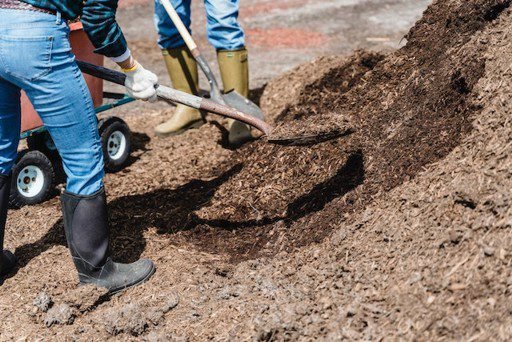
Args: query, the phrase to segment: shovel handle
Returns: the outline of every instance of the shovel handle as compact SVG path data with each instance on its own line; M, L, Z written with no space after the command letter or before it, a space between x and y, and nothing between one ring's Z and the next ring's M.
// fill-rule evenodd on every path
M185 42L190 51L197 49L197 46L190 34L188 30L183 23L181 19L169 0L161 0L161 2L181 36Z
M123 73L119 72L106 68L98 66L82 61L76 60L76 62L81 71L92 76L105 80L109 82L123 86L125 85L126 75Z
M212 99L220 103L225 104L221 94L220 88L214 75L212 70L193 39L188 30L183 23L183 22L169 0L160 0L170 18L185 42L192 55L205 75L210 85Z
M225 117L234 119L245 123L261 131L266 135L270 135L271 127L264 121L225 105L221 104L168 87L157 85L157 96L164 100L185 105L197 109L217 114ZM92 76L120 85L125 86L126 75L120 72L81 61L76 61L81 71Z

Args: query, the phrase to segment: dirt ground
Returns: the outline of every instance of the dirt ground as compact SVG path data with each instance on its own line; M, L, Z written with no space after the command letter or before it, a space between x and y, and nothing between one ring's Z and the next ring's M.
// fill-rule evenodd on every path
M225 131L213 116L207 125L178 137L156 140L151 129L173 111L137 103L123 115L134 131L135 147L131 165L120 173L107 175L113 253L119 261L133 261L142 256L155 260L158 272L148 283L112 297L93 287L76 288L77 280L65 244L58 197L43 204L10 212L6 243L20 259L20 267L5 282L0 293L0 340L135 340L156 341L179 340L398 340L509 340L512 336L511 273L512 185L512 124L510 118L512 9L510 0L436 0L406 34L398 29L388 36L403 37L401 49L389 51L383 39L370 40L381 46L351 53L332 48L328 57L318 57L299 66L283 57L280 75L267 83L272 67L256 69L257 97L271 124L290 125L292 133L346 120L352 126L352 134L309 146L278 146L261 139L233 151L225 147ZM363 13L409 13L421 2L397 1L351 1L301 2L299 9L288 13L297 1L272 2L260 1L246 7L246 25L262 32L279 22L279 12L302 23L301 15L317 16L322 4L358 9ZM148 60L156 66L161 58L150 44L132 36L136 52L147 51ZM322 34L335 36L337 17L333 14L323 25L313 26ZM122 20L137 21L144 6L124 8ZM346 49L365 47L370 41L361 39ZM254 55L263 56L266 50L262 42ZM293 46L295 53L304 47Z

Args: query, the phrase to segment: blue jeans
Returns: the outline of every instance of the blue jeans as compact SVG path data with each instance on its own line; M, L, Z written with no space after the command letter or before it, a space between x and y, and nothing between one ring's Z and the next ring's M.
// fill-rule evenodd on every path
M57 16L43 13L15 10L0 9L0 174L9 174L16 159L19 140L21 120L20 105L20 91L24 90L31 101L51 136L62 158L64 169L67 175L67 192L79 195L91 195L100 189L103 185L102 181L104 174L103 156L92 99L84 79L74 60L69 41L69 27Z
M204 0L207 17L207 34L209 42L213 45L216 50L236 50L245 47L245 37L244 32L237 20L239 8L239 0ZM161 49L171 49L183 46L185 43L181 38L178 31L172 22L165 9L159 0L155 0L155 13L154 18L159 37L158 43ZM176 10L184 24L190 31L191 17L191 0L169 0Z

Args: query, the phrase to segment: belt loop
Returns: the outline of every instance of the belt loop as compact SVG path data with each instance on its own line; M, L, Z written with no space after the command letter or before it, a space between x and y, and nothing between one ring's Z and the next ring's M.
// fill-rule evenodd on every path
M57 12L56 15L56 24L59 25L62 23L62 17L61 12Z

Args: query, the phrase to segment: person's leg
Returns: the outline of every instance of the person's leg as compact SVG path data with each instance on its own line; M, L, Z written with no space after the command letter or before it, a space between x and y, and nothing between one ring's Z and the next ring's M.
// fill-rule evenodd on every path
M69 41L69 27L55 16L43 13L11 10L1 10L2 20L0 27L0 59L3 76L8 82L25 91L50 134L62 158L64 169L68 177L66 191L79 195L91 195L102 188L103 168L103 156L97 128L97 121L88 88L74 60Z
M21 94L20 89L16 86L3 79L0 72L0 175L9 175L16 160L20 134L21 124L21 109L20 98Z
M107 288L112 293L140 283L149 278L154 272L154 266L150 260L141 260L129 265L116 264L110 259L107 205L102 181L103 173L103 157L92 100L84 79L74 60L68 37L69 31L67 25L54 16L43 14L31 14L24 17L13 15L13 19L23 22L23 25L13 25L9 32L11 46L2 50L2 57L11 80L25 91L49 132L62 158L67 178L66 190L61 196L64 225L69 248L79 275L80 284L90 283Z
M195 60L186 46L176 48L163 50L163 55L166 66L174 88L187 93L197 95L199 87L198 67ZM184 105L178 103L171 117L166 121L155 127L155 134L161 138L180 134L191 128L197 128L204 124L204 120L199 110Z
M207 32L209 41L216 50L224 50L233 51L245 48L245 35L243 30L238 21L239 7L239 0L205 0L205 5L207 17Z
M199 84L197 63L186 46L178 31L163 6L159 0L155 0L155 22L159 35L159 43L172 84L175 89L196 95L198 92ZM180 134L191 128L196 128L204 123L203 119L199 111L184 105L178 104L171 118L154 128L157 136L164 137ZM184 24L190 31L191 15L191 0L171 0L171 3L176 10Z
M64 170L67 176L66 191L76 195L87 196L98 192L103 186L104 167L102 150L97 125L97 121L92 100L89 91L80 71L74 62L69 45L64 35L61 39L54 39L51 55L51 73L31 82L24 82L24 89L51 136L62 159Z
M61 196L64 224L67 240L81 283L93 283L104 286L97 276L98 270L102 270L109 261L109 237L107 221L108 219L103 181L104 171L103 157L93 104L86 84L79 69L73 61L69 45L63 38L54 40L51 54L52 72L36 81L25 84L27 94L50 134L61 157L67 178L66 190Z
M217 58L225 92L234 90L243 96L247 98L249 94L249 82L248 53L245 47L245 34L238 21L239 0L205 0L205 5L207 13L207 24L208 38L210 42L217 50ZM252 139L249 125L230 119L228 122L229 133L228 140L231 145L240 145Z
M155 26L158 33L158 45L162 50L179 48L184 46L185 43L166 11L160 0L155 0L154 17ZM184 24L191 33L191 0L170 0L171 4L178 14Z
M8 251L3 250L4 237L8 206L11 183L10 173L16 159L19 140L21 122L20 105L20 89L4 80L0 74L0 278L10 272L13 268L16 262L12 253Z

